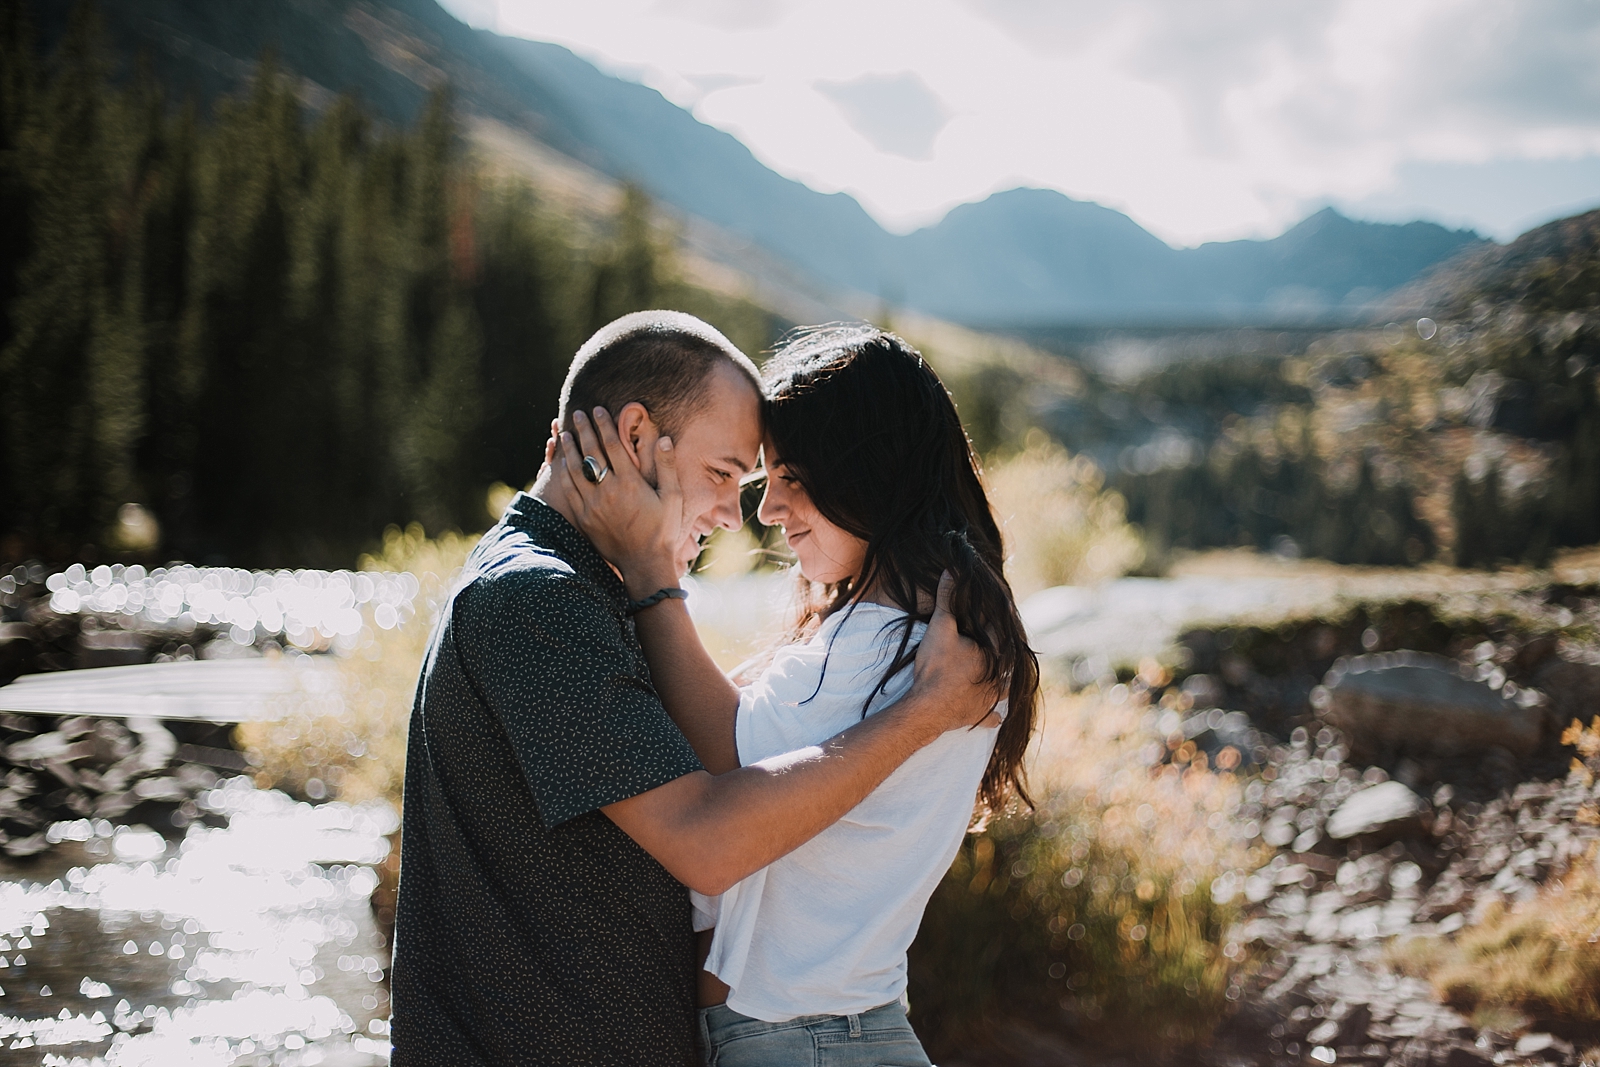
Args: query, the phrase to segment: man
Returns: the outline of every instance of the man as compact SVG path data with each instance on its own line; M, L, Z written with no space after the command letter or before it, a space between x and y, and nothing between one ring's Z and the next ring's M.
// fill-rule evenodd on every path
M572 503L547 466L473 552L431 643L410 725L393 986L393 1061L396 1066L693 1064L695 957L685 885L714 894L797 847L843 816L914 752L944 732L983 719L996 694L978 683L983 661L947 615L936 615L918 657L912 693L816 750L714 776L707 773L655 694L630 616L660 601L630 599L616 573L568 521ZM561 421L598 406L617 413L630 445L625 458L652 480L658 439L671 436L684 501L683 560L690 562L703 535L740 524L739 479L755 466L761 434L759 388L754 366L714 329L688 315L650 311L625 317L597 333L576 355L561 397Z

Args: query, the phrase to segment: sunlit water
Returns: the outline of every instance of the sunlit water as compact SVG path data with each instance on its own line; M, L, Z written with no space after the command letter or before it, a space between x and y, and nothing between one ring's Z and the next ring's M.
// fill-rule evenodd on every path
M57 847L31 861L0 864L0 1063L48 1067L220 1067L233 1064L370 1065L388 1061L387 950L368 904L396 819L389 806L306 805L237 777L205 794L203 808L228 820L226 829L194 824L180 843L152 833L88 820L51 827Z
M60 614L92 614L119 619L126 629L152 628L185 631L200 625L225 628L235 643L246 646L260 640L279 639L307 647L331 641L335 647L351 643L363 626L362 609L370 607L374 624L385 630L400 625L415 614L419 583L413 574L306 570L253 571L176 564L147 571L143 566L103 565L88 571L81 563L44 578L52 610ZM11 593L31 575L22 567L0 578L0 593Z

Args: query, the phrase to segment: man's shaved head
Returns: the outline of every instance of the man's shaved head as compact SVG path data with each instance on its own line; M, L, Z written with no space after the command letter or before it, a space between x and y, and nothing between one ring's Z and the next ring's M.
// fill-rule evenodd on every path
M704 321L679 311L641 311L621 317L596 332L579 350L571 365L561 393L559 416L563 428L572 430L571 411L604 407L615 416L627 403L641 403L662 433L676 436L689 419L699 413L706 400L711 373L720 365L727 365L745 377L760 394L760 374L754 364L721 333Z

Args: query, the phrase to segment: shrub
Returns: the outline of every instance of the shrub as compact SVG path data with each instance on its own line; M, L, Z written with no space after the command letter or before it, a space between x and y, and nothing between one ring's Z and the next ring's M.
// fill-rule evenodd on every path
M1007 571L1019 596L1062 584L1088 584L1123 574L1142 560L1143 551L1138 535L1125 521L1124 501L1119 494L1104 489L1100 470L1085 456L1073 456L1038 430L1029 433L1025 450L992 466L984 475L996 513L1004 529L1010 559Z
M431 540L416 523L404 530L388 528L379 554L361 557L361 570L410 573L419 583L411 614L389 628L380 625L369 608L356 648L333 663L334 683L306 693L274 721L246 723L238 727L238 742L258 769L257 782L316 799L336 795L350 802L385 797L399 810L404 774L406 734L412 702L434 619L445 600L454 577L477 538L449 532Z
M1148 705L1139 699L1113 700L1126 689L1117 686L1109 699L1052 693L1047 702L1042 740L1029 770L1037 807L1030 813L1013 812L967 838L954 864L933 897L912 952L910 997L914 1021L933 1055L950 1055L973 1041L1004 1044L1008 1023L1070 1032L1111 1047L1152 1054L1202 1042L1225 1015L1243 952L1225 939L1236 912L1226 892L1213 896L1212 882L1228 871L1231 885L1249 858L1226 830L1240 794L1233 775L1149 765Z

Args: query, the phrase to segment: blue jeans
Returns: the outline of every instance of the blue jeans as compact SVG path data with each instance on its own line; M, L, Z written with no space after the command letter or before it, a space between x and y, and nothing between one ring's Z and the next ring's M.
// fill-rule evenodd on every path
M809 1015L774 1024L746 1017L721 1004L699 1010L699 1021L703 1063L708 1067L932 1067L899 1002L893 1002L853 1016Z

